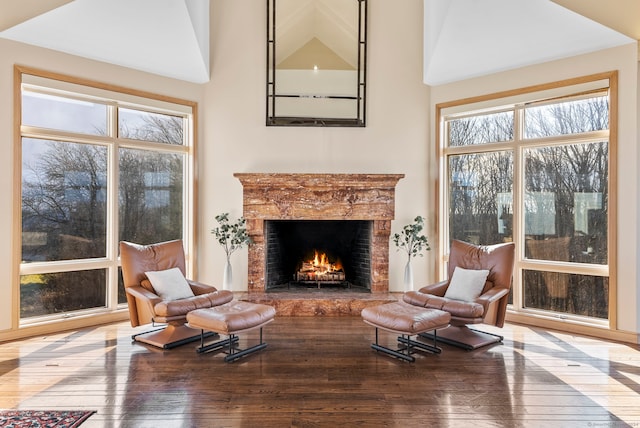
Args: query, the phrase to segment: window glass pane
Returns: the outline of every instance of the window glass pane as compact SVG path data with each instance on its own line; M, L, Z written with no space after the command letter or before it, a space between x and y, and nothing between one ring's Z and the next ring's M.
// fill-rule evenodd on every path
M525 174L524 216L525 220L526 257L534 259L603 264L607 264L608 154L608 142L598 142L529 149L524 150Z
M525 108L525 123L524 132L525 138L536 138L581 133L608 129L609 113L607 96L601 96L587 99L575 100Z
M514 115L513 111L487 114L455 119L447 121L449 141L449 146L465 146L482 144L487 143L509 141L513 139L514 119Z
M106 185L107 149L102 146L24 138L22 146L22 258L23 262L63 260L104 257L106 253L105 239L106 233Z
M553 311L583 316L606 319L608 318L608 305L609 285L608 278L604 277L543 271L523 270L524 290L524 307L530 308Z
M20 276L20 318L26 318L74 311L93 308L101 308L106 306L106 270L94 270L26 275Z
M504 151L479 154L468 154L449 157L449 216L450 238L484 245L512 240L512 212L513 158L512 152Z
M143 244L182 238L183 226L183 175L185 156L180 154L160 153L150 151L130 149L120 149L120 166L119 213L120 239Z
M106 105L98 104L87 101L27 91L23 91L22 102L22 124L25 125L92 135L104 135L107 128L107 120Z
M119 127L119 137L138 140L156 142L174 145L183 145L184 127L184 121L182 117L122 108L118 108Z

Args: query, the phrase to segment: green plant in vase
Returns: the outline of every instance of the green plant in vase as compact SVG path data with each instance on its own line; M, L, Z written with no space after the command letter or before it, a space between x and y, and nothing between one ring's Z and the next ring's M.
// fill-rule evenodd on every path
M418 256L423 256L422 252L430 249L427 237L422 232L424 228L424 218L421 216L416 216L413 223L404 226L401 232L393 234L393 241L397 247L397 251L404 250L407 254L407 260L404 272L404 290L408 291L413 289L413 275L411 263L412 258Z
M246 230L246 220L242 216L233 223L229 218L229 213L223 213L216 216L215 219L219 225L210 231L214 234L218 242L224 249L226 256L226 261L223 279L223 289L232 290L233 279L232 278L232 268L230 260L232 254L243 247L252 243L252 241Z

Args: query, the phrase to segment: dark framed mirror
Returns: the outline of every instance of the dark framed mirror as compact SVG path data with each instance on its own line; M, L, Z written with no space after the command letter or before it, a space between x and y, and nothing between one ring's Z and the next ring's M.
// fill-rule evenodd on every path
M266 126L326 126L365 127L366 108L367 0L267 0L267 89Z

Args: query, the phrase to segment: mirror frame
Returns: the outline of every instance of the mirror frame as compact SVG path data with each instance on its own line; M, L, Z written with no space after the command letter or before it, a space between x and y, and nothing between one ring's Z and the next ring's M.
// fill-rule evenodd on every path
M357 81L356 96L352 97L302 94L281 94L277 93L276 70L276 0L267 0L267 32L266 95L266 126L296 126L319 127L366 127L366 107L367 23L367 0L352 0L358 2L358 34ZM276 99L286 97L311 98L328 98L353 99L357 101L357 111L354 118L342 118L295 116L278 116L276 109Z

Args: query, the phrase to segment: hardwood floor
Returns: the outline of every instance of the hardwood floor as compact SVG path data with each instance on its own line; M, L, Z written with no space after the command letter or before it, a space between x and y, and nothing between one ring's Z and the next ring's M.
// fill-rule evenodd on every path
M356 426L441 427L640 427L640 348L634 346L514 325L496 331L506 336L503 344L470 352L444 345L442 355L417 353L413 364L374 352L370 347L375 331L358 317L279 317L263 331L268 348L233 363L224 363L221 353L197 354L193 343L166 352L131 342L131 333L142 331L123 323L0 344L0 408L97 410L81 427L352 427ZM240 338L240 345L256 343L258 332L249 332ZM381 343L393 346L395 336L381 331Z

